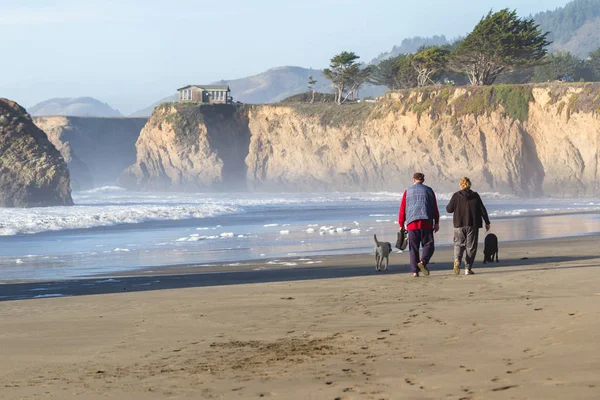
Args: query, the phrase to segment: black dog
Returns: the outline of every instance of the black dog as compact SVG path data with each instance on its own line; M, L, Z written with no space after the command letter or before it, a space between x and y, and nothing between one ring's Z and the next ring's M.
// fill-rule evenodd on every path
M484 246L484 259L483 263L485 264L488 262L494 262L494 255L497 263L499 262L498 257L498 237L494 234L489 234L485 237Z

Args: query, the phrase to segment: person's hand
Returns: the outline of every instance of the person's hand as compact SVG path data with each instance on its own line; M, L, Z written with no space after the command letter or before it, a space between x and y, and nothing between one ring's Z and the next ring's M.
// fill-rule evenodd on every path
M437 224L434 224L434 232L436 233L438 232L440 228L439 223L435 223Z
M486 232L489 232L490 228L490 224L486 224L485 226L486 230Z

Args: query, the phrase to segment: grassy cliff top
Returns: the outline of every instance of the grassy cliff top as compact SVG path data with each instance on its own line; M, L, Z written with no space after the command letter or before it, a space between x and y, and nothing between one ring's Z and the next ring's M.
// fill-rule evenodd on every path
M411 113L415 114L419 120L427 114L434 121L444 116L449 116L455 119L467 116L481 117L499 111L507 118L522 122L528 121L530 104L535 101L534 91L538 89L547 90L550 100L547 105L557 105L559 114L566 109L568 118L575 113L583 112L600 113L600 83L555 83L519 85L469 86L457 87L450 86L391 91L379 98L376 104L370 103L350 103L339 105L332 103L287 102L274 105L289 107L301 114L319 120L322 125L338 126L356 126L373 119L378 119L391 112L399 112L404 115Z
M444 116L450 116L455 119L467 116L481 117L499 111L506 117L522 122L528 121L530 104L535 101L534 90L539 89L547 90L550 99L547 105L557 105L559 114L566 109L568 118L574 113L585 112L600 113L600 83L546 83L544 84L478 86L453 87L449 86L393 91L381 96L376 103L347 103L340 105L329 102L316 102L290 101L264 105L249 105L241 104L223 105L219 104L213 105L187 102L181 103L176 102L164 103L155 108L153 117L158 116L179 127L184 128L204 122L206 118L232 118L245 114L251 109L259 107L283 107L291 109L303 116L317 120L322 126L343 127L351 127L361 125L370 120L381 118L391 112L398 112L404 115L410 113L415 114L419 120L427 114L434 121Z
M558 104L560 110L567 106L570 114L578 112L589 112L600 113L600 83L547 83L543 84L517 85L468 86L464 87L433 87L411 90L392 91L380 98L380 103L385 105L389 108L401 111L402 113L413 112L420 118L424 115L429 115L434 121L443 115L450 115L457 118L470 115L479 116L487 115L501 109L505 116L521 122L527 121L530 103L534 101L534 90L539 89L547 90L550 98L548 105Z
M310 118L317 119L321 125L337 127L344 126L355 126L363 123L367 121L378 106L374 103L347 103L340 105L333 103L289 103L280 105L291 108L299 114Z

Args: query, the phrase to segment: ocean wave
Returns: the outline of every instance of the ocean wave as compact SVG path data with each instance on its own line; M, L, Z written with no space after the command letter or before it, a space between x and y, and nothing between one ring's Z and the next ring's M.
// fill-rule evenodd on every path
M367 199L371 201L401 201L404 192L386 192L384 191L358 195L358 198L363 198ZM518 197L514 195L510 194L495 192L481 192L480 195L483 199L494 200L506 200L517 199ZM440 193L436 192L436 198L439 200L446 201L450 200L454 193Z
M565 205L558 207L528 208L497 210L489 213L490 217L506 218L511 217L549 215L574 214L592 212L600 212L600 205L582 205L580 206Z
M502 193L492 192L481 192L480 195L484 200L488 199L489 200L514 200L519 198L515 195Z
M203 218L238 212L238 208L226 205L212 204L200 204L196 205L147 205L125 206L84 206L17 209L10 209L0 208L0 236L8 236L20 234L32 234L51 231L56 231L72 229L84 229L113 226L127 224L136 224L154 221L179 220L198 218Z
M126 192L126 189L121 187L115 186L103 186L105 187L101 187L92 189L86 191L76 192L74 193L75 195L80 194L85 195L89 194L110 193L122 193Z
M73 194L77 206L22 209L0 208L0 236L7 236L75 229L84 229L158 221L204 218L246 212L311 210L311 208L369 206L369 218L376 218L382 223L397 215L388 212L388 208L393 203L395 213L403 192L323 193L223 193L219 194L185 193L148 193L128 192L117 186L106 186ZM594 211L600 211L600 201L592 199L556 200L548 199L516 201L514 196L498 193L487 193L482 193L491 215L495 217L506 217L523 215ZM285 221L267 221L260 223L266 227L284 227L277 230L287 231ZM324 224L312 224L307 226L323 233L330 233L334 226L317 228ZM444 209L443 199L449 199L451 194L438 194L440 209ZM219 228L198 227L199 231ZM359 226L359 222L355 220L354 225Z

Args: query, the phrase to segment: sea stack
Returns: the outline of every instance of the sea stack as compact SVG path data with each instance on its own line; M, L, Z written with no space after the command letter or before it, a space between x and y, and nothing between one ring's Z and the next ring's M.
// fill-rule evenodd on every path
M69 172L66 163L60 153L48 139L45 133L34 125L30 116L21 106L11 100L0 98L0 207L32 207L73 205L71 193Z

